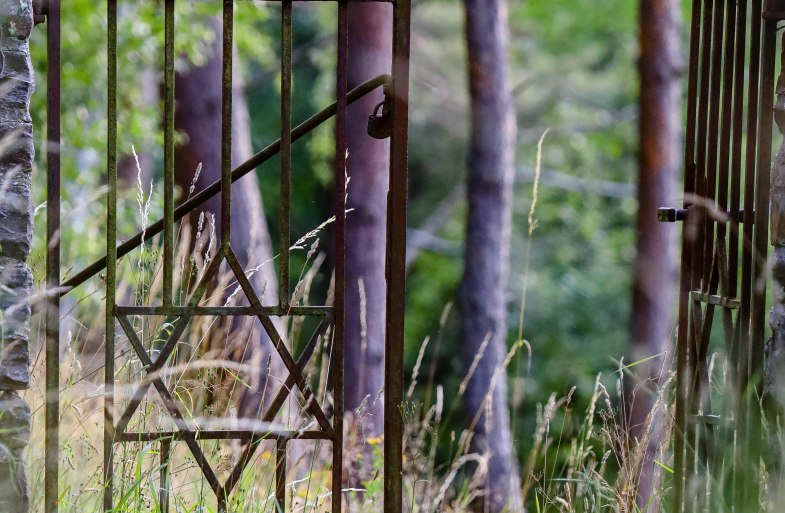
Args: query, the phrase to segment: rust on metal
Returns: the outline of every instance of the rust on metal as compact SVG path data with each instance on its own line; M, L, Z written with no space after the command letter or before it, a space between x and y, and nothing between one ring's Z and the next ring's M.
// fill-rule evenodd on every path
M46 11L48 17L47 30L47 126L46 149L47 171L46 270L47 302L45 312L46 348L46 390L51 392L46 394L45 428L45 476L44 507L49 511L56 510L59 497L58 481L59 469L59 435L60 403L59 399L60 357L60 299L59 290L61 278L60 269L60 240L61 160L60 156L61 130L61 17L60 0L48 0Z
M677 361L677 380L674 460L674 494L676 510L682 512L708 509L701 494L693 493L698 483L723 483L734 493L714 495L728 501L727 507L745 511L759 502L759 485L755 482L760 456L761 429L754 398L760 394L758 375L762 364L765 320L765 267L768 239L769 168L771 156L772 103L774 92L774 56L777 12L784 13L782 1L735 2L720 0L695 0L692 6L685 156L684 206L680 209L663 207L657 214L665 222L683 221ZM711 335L715 317L721 321L725 354L732 367L728 373L729 400L721 406L712 402L709 360L713 351ZM722 440L737 440L741 444L730 452L717 449Z
M278 154L280 150L281 140L279 139L266 147L235 168L232 172L231 179L233 183L254 170ZM126 241L116 246L117 258L122 258L141 245L162 232L164 228L164 219L159 219L144 230L140 230ZM208 200L220 192L221 181L216 181L175 208L173 220L178 221L202 205ZM64 295L104 270L107 265L107 257L103 256L79 271L61 284L60 295ZM292 130L292 142L297 141L336 115L337 101L310 117ZM347 104L351 104L392 80L391 75L380 75L361 84L347 94Z
M185 444L216 498L219 512L224 512L243 473L264 441L275 441L275 496L281 509L285 507L287 449L291 440L323 440L332 442L332 512L342 511L343 477L343 370L345 310L346 135L348 105L383 86L386 101L380 106L378 135L392 137L387 262L388 275L385 410L385 513L402 511L402 470L403 332L406 223L410 1L392 1L394 12L393 68L390 75L380 75L348 91L348 1L338 0L336 101L292 129L292 0L281 0L281 137L232 170L232 55L234 36L233 0L222 0L222 54L221 178L177 207L175 203L174 173L175 5L177 0L164 0L163 98L164 156L164 217L125 241L117 245L118 0L106 0L107 50L106 255L61 283L59 255L60 121L60 0L35 1L36 22L48 22L48 122L47 167L48 171L47 234L47 376L45 513L58 512L59 394L59 301L62 296L106 269L105 330L103 477L103 510L114 510L114 457L117 444L156 441L160 450L158 508L167 512L171 504L169 464L175 444ZM297 390L316 423L310 430L266 429L201 429L183 413L183 406L161 376L191 319L201 316L241 316L258 318L289 374L260 418L267 426L276 418L291 392ZM291 145L334 116L336 120L335 171L336 194L335 227L335 279L333 304L312 306L290 306L288 258L291 218ZM277 155L281 157L279 210L281 215L280 300L277 306L263 306L231 247L231 184ZM174 304L174 271L175 223L217 194L221 200L221 245L184 305ZM118 303L116 270L120 259L163 232L163 280L161 304L131 306ZM115 393L116 326L144 368L123 410L119 411ZM330 382L332 386L332 416L309 387L303 372L326 335L331 337ZM249 306L204 306L200 303L223 262L233 272ZM131 429L131 421L149 389L155 389L176 430L151 432ZM316 328L295 360L271 318L300 315L316 320ZM199 444L201 440L237 440L241 445L240 456L224 481L220 480ZM153 357L131 322L133 316L166 316L172 326Z
M348 5L342 1L338 6L337 32L336 79L335 162L334 170L336 215L335 244L334 252L335 264L334 270L336 283L346 283L346 189L347 185L346 166L347 153L348 63ZM334 296L335 322L331 364L334 378L334 411L337 425L343 425L343 417L345 393L344 380L344 344L335 342L345 340L345 287L336 288ZM335 500L335 497L343 497L343 430L337 431L333 440L332 467L332 513L341 513L342 506L341 499Z

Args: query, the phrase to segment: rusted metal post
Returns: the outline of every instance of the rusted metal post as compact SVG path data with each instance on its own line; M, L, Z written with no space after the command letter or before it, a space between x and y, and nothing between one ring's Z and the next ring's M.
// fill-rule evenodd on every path
M0 400L0 512L21 513L29 511L29 495L22 451L28 441L30 426L30 408L17 392L29 386L29 320L30 314L29 297L33 282L27 261L32 239L31 177L34 154L31 118L29 114L29 101L35 87L28 42L33 25L33 7L30 0L14 2L3 2L0 6L0 51L4 57L0 80L3 93L0 103L0 140L5 148L0 157L0 270Z
M394 4L393 21L393 59L392 110L393 130L390 148L390 180L388 201L387 276L387 314L385 364L385 412L384 431L385 435L384 452L385 469L384 478L384 513L398 513L403 511L403 377L406 258L406 237L408 186L408 124L411 0L399 0Z

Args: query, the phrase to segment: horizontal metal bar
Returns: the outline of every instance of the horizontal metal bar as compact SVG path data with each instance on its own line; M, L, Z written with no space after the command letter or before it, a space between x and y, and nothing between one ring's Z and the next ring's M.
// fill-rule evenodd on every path
M333 314L333 307L327 306L293 306L286 308L275 306L256 308L252 306L218 307L188 306L116 306L116 312L121 315L137 315L184 316L256 316L260 315L269 316L315 316L332 318Z
M692 301L700 302L719 306L730 309L740 309L741 305L741 301L739 299L723 297L718 295L712 295L698 291L691 291L690 296Z
M282 141L278 139L237 167L232 173L232 182L236 181L252 171L279 153ZM145 229L139 232L126 241L117 246L117 258L123 257L145 242L151 239L162 231L164 226L164 220L160 219ZM291 137L292 142L296 141L322 124L335 115L337 108L337 101L312 116L292 130ZM106 268L106 255L86 267L60 285L60 296L63 296L101 271ZM175 221L180 219L220 192L220 181L216 181L175 209L174 214ZM389 74L380 75L361 84L347 94L347 103L351 104L378 88L390 83L393 79Z
M243 440L262 439L277 440L281 439L288 440L332 440L331 434L318 430L299 431L287 430L272 430L268 431L262 430L201 430L199 431L173 431L151 432L130 432L116 433L115 441L119 443L146 442L165 440L180 441L187 439L204 440Z

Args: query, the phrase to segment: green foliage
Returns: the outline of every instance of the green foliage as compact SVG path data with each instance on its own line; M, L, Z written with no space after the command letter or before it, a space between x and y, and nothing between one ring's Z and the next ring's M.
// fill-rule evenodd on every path
M529 0L510 4L510 59L519 128L510 285L509 343L516 339L526 251L531 255L523 332L532 349L531 371L524 351L512 362L510 387L514 412L516 447L523 460L535 447L536 405L578 386L572 399L575 409L583 412L597 394L593 379L601 370L614 370L612 359L625 353L627 341L631 266L634 256L637 81L637 3L624 0L554 2L550 0ZM468 107L461 3L431 0L415 3L412 65L410 226L416 229L425 225L466 174ZM64 262L75 269L103 254L104 178L106 86L105 13L87 0L70 0L63 19L63 222ZM143 107L140 74L162 68L163 18L159 1L121 2L119 92L121 153L130 154L131 147L151 154L161 167L161 106ZM236 41L251 117L253 147L257 150L279 137L279 19L276 6L253 2L236 2ZM408 366L413 367L423 338L436 338L444 305L455 301L461 274L465 207L460 201L433 235L442 240L439 251L423 250L410 268L406 333ZM298 123L333 99L335 6L309 5L295 7L293 122ZM295 239L330 216L333 142L332 126L328 124L294 146L293 233ZM426 350L423 369L434 369L435 381L443 386L450 408L435 439L440 441L438 464L449 464L454 446L449 433L464 427L456 393L462 372L455 308L438 338ZM203 63L214 34L204 19L219 12L217 2L177 2L177 68ZM528 238L526 218L531 204L531 178L538 138L546 128L552 129L544 145L543 173L533 238ZM277 159L259 169L260 184L274 241L277 228ZM32 45L40 92L45 91L45 31L36 29ZM121 197L121 233L133 232L137 191L130 187ZM40 139L45 117L44 94L38 93L31 108ZM431 401L433 388L422 370L416 400ZM152 189L150 220L156 220L162 204L160 190ZM37 189L38 204L44 199L44 173L39 162ZM582 425L565 418L566 434L581 434ZM603 193L597 183L610 181L616 194ZM569 453L566 448L550 454L563 464ZM313 286L325 292L329 277ZM42 238L33 261L42 259ZM43 216L38 216L38 233L43 233ZM568 188L560 178L573 177ZM143 184L145 202L149 184Z

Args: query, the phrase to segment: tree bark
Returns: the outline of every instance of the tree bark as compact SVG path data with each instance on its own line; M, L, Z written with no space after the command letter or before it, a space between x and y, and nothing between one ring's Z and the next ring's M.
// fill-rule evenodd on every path
M29 327L30 309L29 298L33 283L32 274L27 263L32 240L33 221L32 217L31 180L34 154L32 121L29 112L29 102L34 89L34 79L28 41L33 25L32 5L29 0L4 2L0 6L0 51L3 57L3 66L0 75L0 143L2 150L0 157L0 333L2 346L0 346L0 512L21 513L29 511L29 496L26 473L22 452L29 440L30 426L30 407L19 395L18 391L28 388L30 382Z
M367 399L368 408L363 408L361 426L367 436L380 434L383 429L383 402L379 394L384 385L384 363L386 284L384 275L386 239L386 204L389 176L389 140L378 140L369 136L366 131L368 117L374 107L383 97L379 94L366 96L348 107L347 120L348 173L349 177L347 209L352 209L346 220L346 271L345 382L351 385L345 391L345 407L347 411L355 410ZM392 39L392 8L383 3L350 3L348 7L349 26L348 61L348 85L350 89L377 75L390 72Z
M657 467L654 462L663 440L665 419L662 412L653 411L662 375L668 368L678 272L676 253L676 232L671 226L657 221L657 208L673 204L676 199L676 184L680 166L680 78L681 58L679 52L679 2L675 0L640 0L640 87L638 209L637 228L637 252L633 282L630 355L635 361L661 354L636 368L636 379L628 388L630 409L628 421L630 440L640 440L643 453L638 479L637 502L642 509L648 504L656 489Z
M195 185L196 193L221 177L221 87L222 65L220 24L216 19L212 26L216 33L210 56L202 66L190 68L177 74L175 91L176 105L175 125L178 130L186 134L188 141L177 147L175 153L176 180L184 191L188 191L198 165L203 166ZM256 175L250 173L232 185L231 244L241 265L247 270L266 262L251 278L252 284L265 305L277 304L277 280L273 264L270 236L264 215L262 200ZM240 406L240 414L247 417L257 417L262 403L263 393L269 401L273 395L268 389L264 394L267 375L268 356L276 353L269 337L257 322L249 317L246 327L250 332L250 345L244 357L256 370L250 378L250 388L243 396ZM252 156L248 109L237 65L235 66L233 85L233 120L232 162L235 166ZM216 229L219 233L220 198L214 195L201 210L216 216ZM279 375L284 368L278 357L272 359L271 373Z
M516 130L516 120L507 60L508 29L507 4L505 0L465 0L471 110L471 126L468 185L468 213L464 271L460 294L460 304L463 340L463 360L468 370L488 336L488 343L465 392L465 407L468 418L477 418L472 448L487 455L486 494L483 505L490 513L523 511L519 470L511 433L506 374L502 369L506 353L506 295L508 278Z

